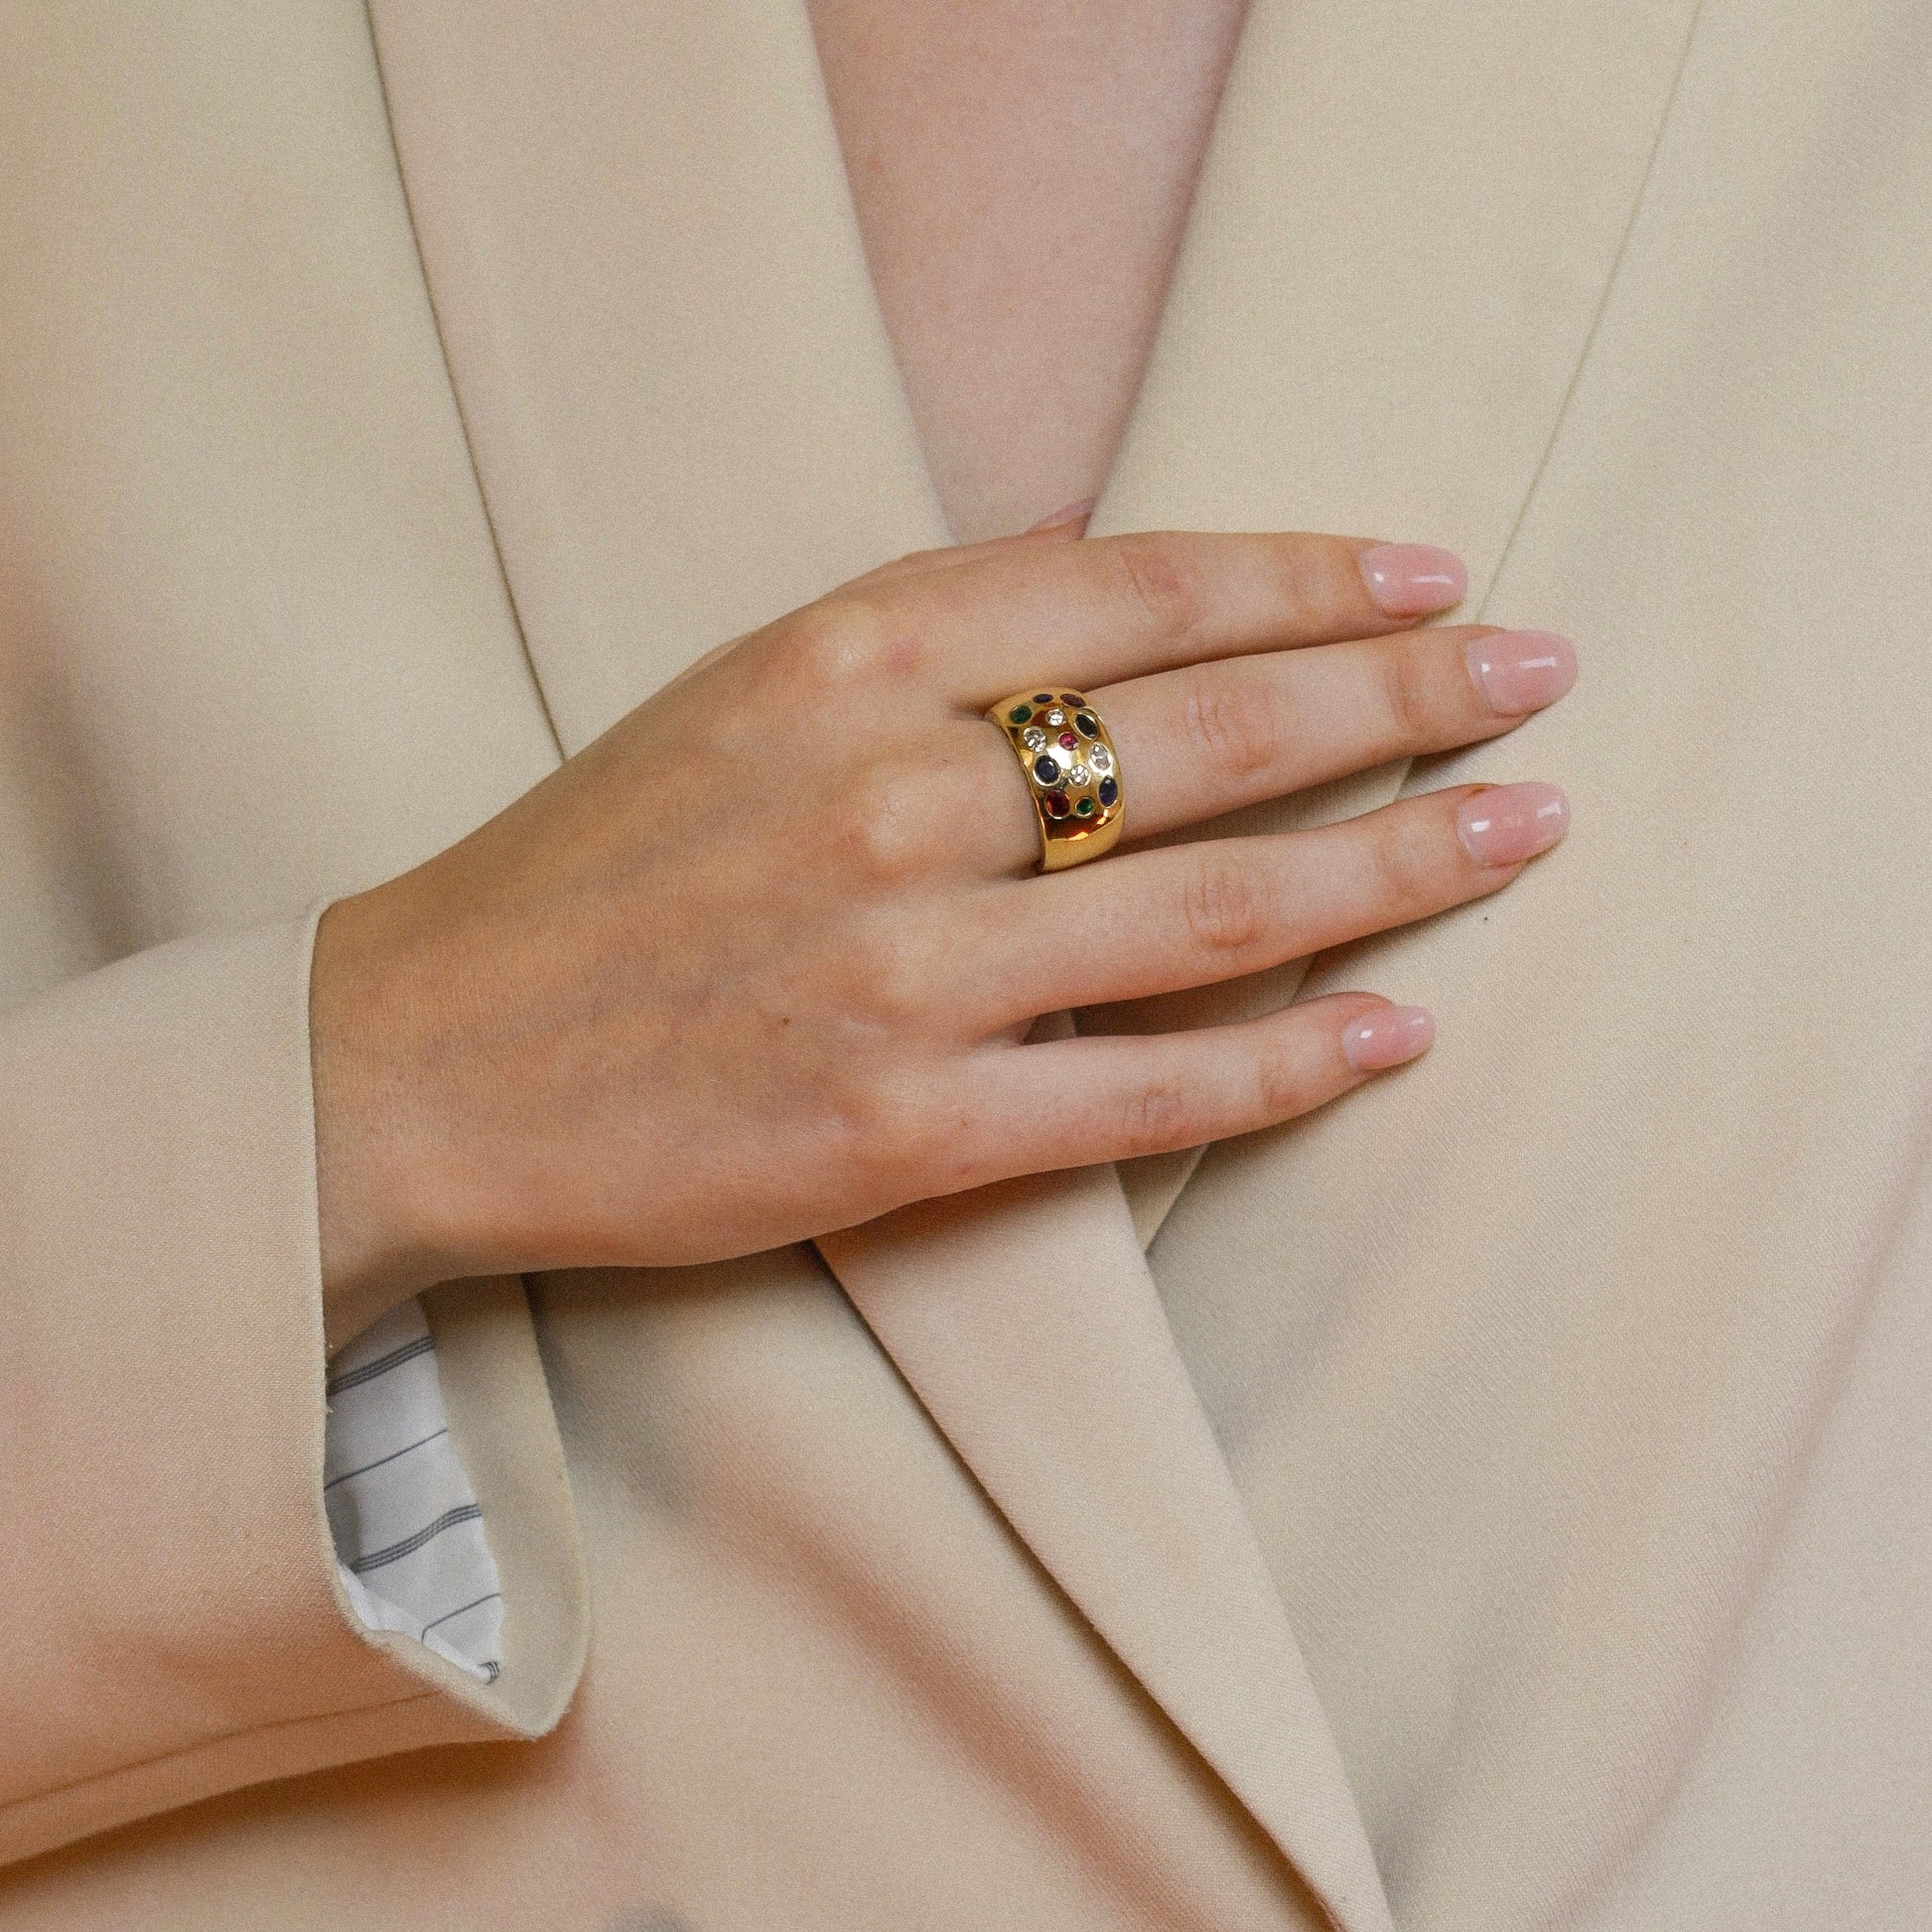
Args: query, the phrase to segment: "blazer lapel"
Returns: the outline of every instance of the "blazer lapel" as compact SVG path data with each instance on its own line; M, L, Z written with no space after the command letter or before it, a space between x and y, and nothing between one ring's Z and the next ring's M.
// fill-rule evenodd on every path
M1361 1932L1389 1925L1383 1890L1329 1729L1236 1491L1173 1340L1118 1181L1109 1168L1046 1174L912 1208L817 1244L861 1312L982 1486L1062 1589L1294 1864L1336 1924Z
M893 555L948 541L871 287L803 6L747 0L673 6L617 0L371 0L395 137L441 328L518 617L565 753L575 752L714 644L778 616Z
M384 76L431 286L512 592L565 751L574 751L716 640L782 612L887 555L945 540L864 266L802 6L732 0L702 8L623 7L582 0L534 11L501 0L373 0ZM1415 0L1369 10L1334 0L1257 0L1231 77L1153 362L1096 526L1312 527L1449 541L1469 557L1479 606L1559 420L1657 135L1694 0L1542 0L1516 9ZM1139 1165L1123 1183L1112 1168L1051 1175L914 1208L819 1244L874 1332L1017 1533L1350 1932L1387 1926L1388 1909L1347 1779L1235 1488L1174 1344L1141 1246L1188 1171L1185 1160ZM1184 1002L1187 1021L1293 991L1292 974ZM1305 815L1358 808L1396 790L1394 770L1289 808Z
M1125 444L1092 527L1317 528L1448 542L1468 559L1476 615L1557 429L1643 182L1687 41L1696 0L1660 0L1612 13L1573 0L1507 9L1426 0L1380 9L1255 0L1221 109L1158 343ZM1231 1477L1176 1350L1142 1251L1193 1166L1183 1156L1113 1170L1051 1175L914 1209L819 1243L855 1303L1017 1531L1350 1932L1388 1924L1388 1906L1341 1761ZM1387 802L1406 774L1394 767L1258 814L1248 824L1311 822ZM1297 968L1174 1004L1169 1018L1194 1024L1284 1001L1302 977Z

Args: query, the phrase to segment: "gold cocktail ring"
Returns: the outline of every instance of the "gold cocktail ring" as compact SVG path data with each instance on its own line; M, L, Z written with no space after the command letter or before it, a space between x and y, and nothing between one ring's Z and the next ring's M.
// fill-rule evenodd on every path
M1084 696L1073 691L1040 689L1020 692L988 710L986 717L1003 731L1021 763L1040 831L1042 872L1061 870L1104 855L1117 843L1123 827L1124 800L1118 756L1100 716Z

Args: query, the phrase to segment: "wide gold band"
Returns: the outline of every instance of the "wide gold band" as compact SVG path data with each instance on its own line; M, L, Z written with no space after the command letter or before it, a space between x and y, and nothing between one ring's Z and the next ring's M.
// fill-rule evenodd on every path
M1040 831L1042 872L1058 871L1104 855L1120 839L1124 817L1124 796L1117 753L1098 713L1080 692L1039 687L1020 692L989 709L985 716L1004 732L1021 763Z

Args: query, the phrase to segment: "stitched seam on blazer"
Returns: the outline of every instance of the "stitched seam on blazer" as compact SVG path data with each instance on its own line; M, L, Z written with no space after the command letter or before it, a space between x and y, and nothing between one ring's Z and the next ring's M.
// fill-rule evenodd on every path
M568 757L530 646L502 545L477 459L475 438L450 357L444 326L424 251L407 176L402 162L376 28L368 0L363 0L364 21L371 63L375 72L396 175L448 389L457 416L476 492L518 642L537 703L560 762Z
M1503 572L1523 524L1537 496L1546 472L1565 427L1622 270L1627 249L1648 199L1659 156L1676 111L1678 99L1705 6L1705 0L1696 1L1642 173L1583 344L1545 443L1484 592L1483 606ZM1483 621L1478 609L1475 621Z

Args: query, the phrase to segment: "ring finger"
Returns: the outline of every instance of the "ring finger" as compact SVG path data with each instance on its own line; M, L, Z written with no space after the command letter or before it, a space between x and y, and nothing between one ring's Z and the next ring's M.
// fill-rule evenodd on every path
M1402 925L1500 890L1568 831L1568 801L1556 786L1534 782L1497 786L1461 786L1406 799L1374 812L1307 831L1197 841L1129 854L997 891L984 901L993 929L984 948L973 948L995 1028L1042 1012L1128 1000L1230 979Z
M1444 752L1498 737L1567 693L1576 679L1576 651L1567 639L1552 632L1460 625L1226 659L1144 676L1090 694L1118 748L1129 792L1129 837L1156 834L1401 759Z

